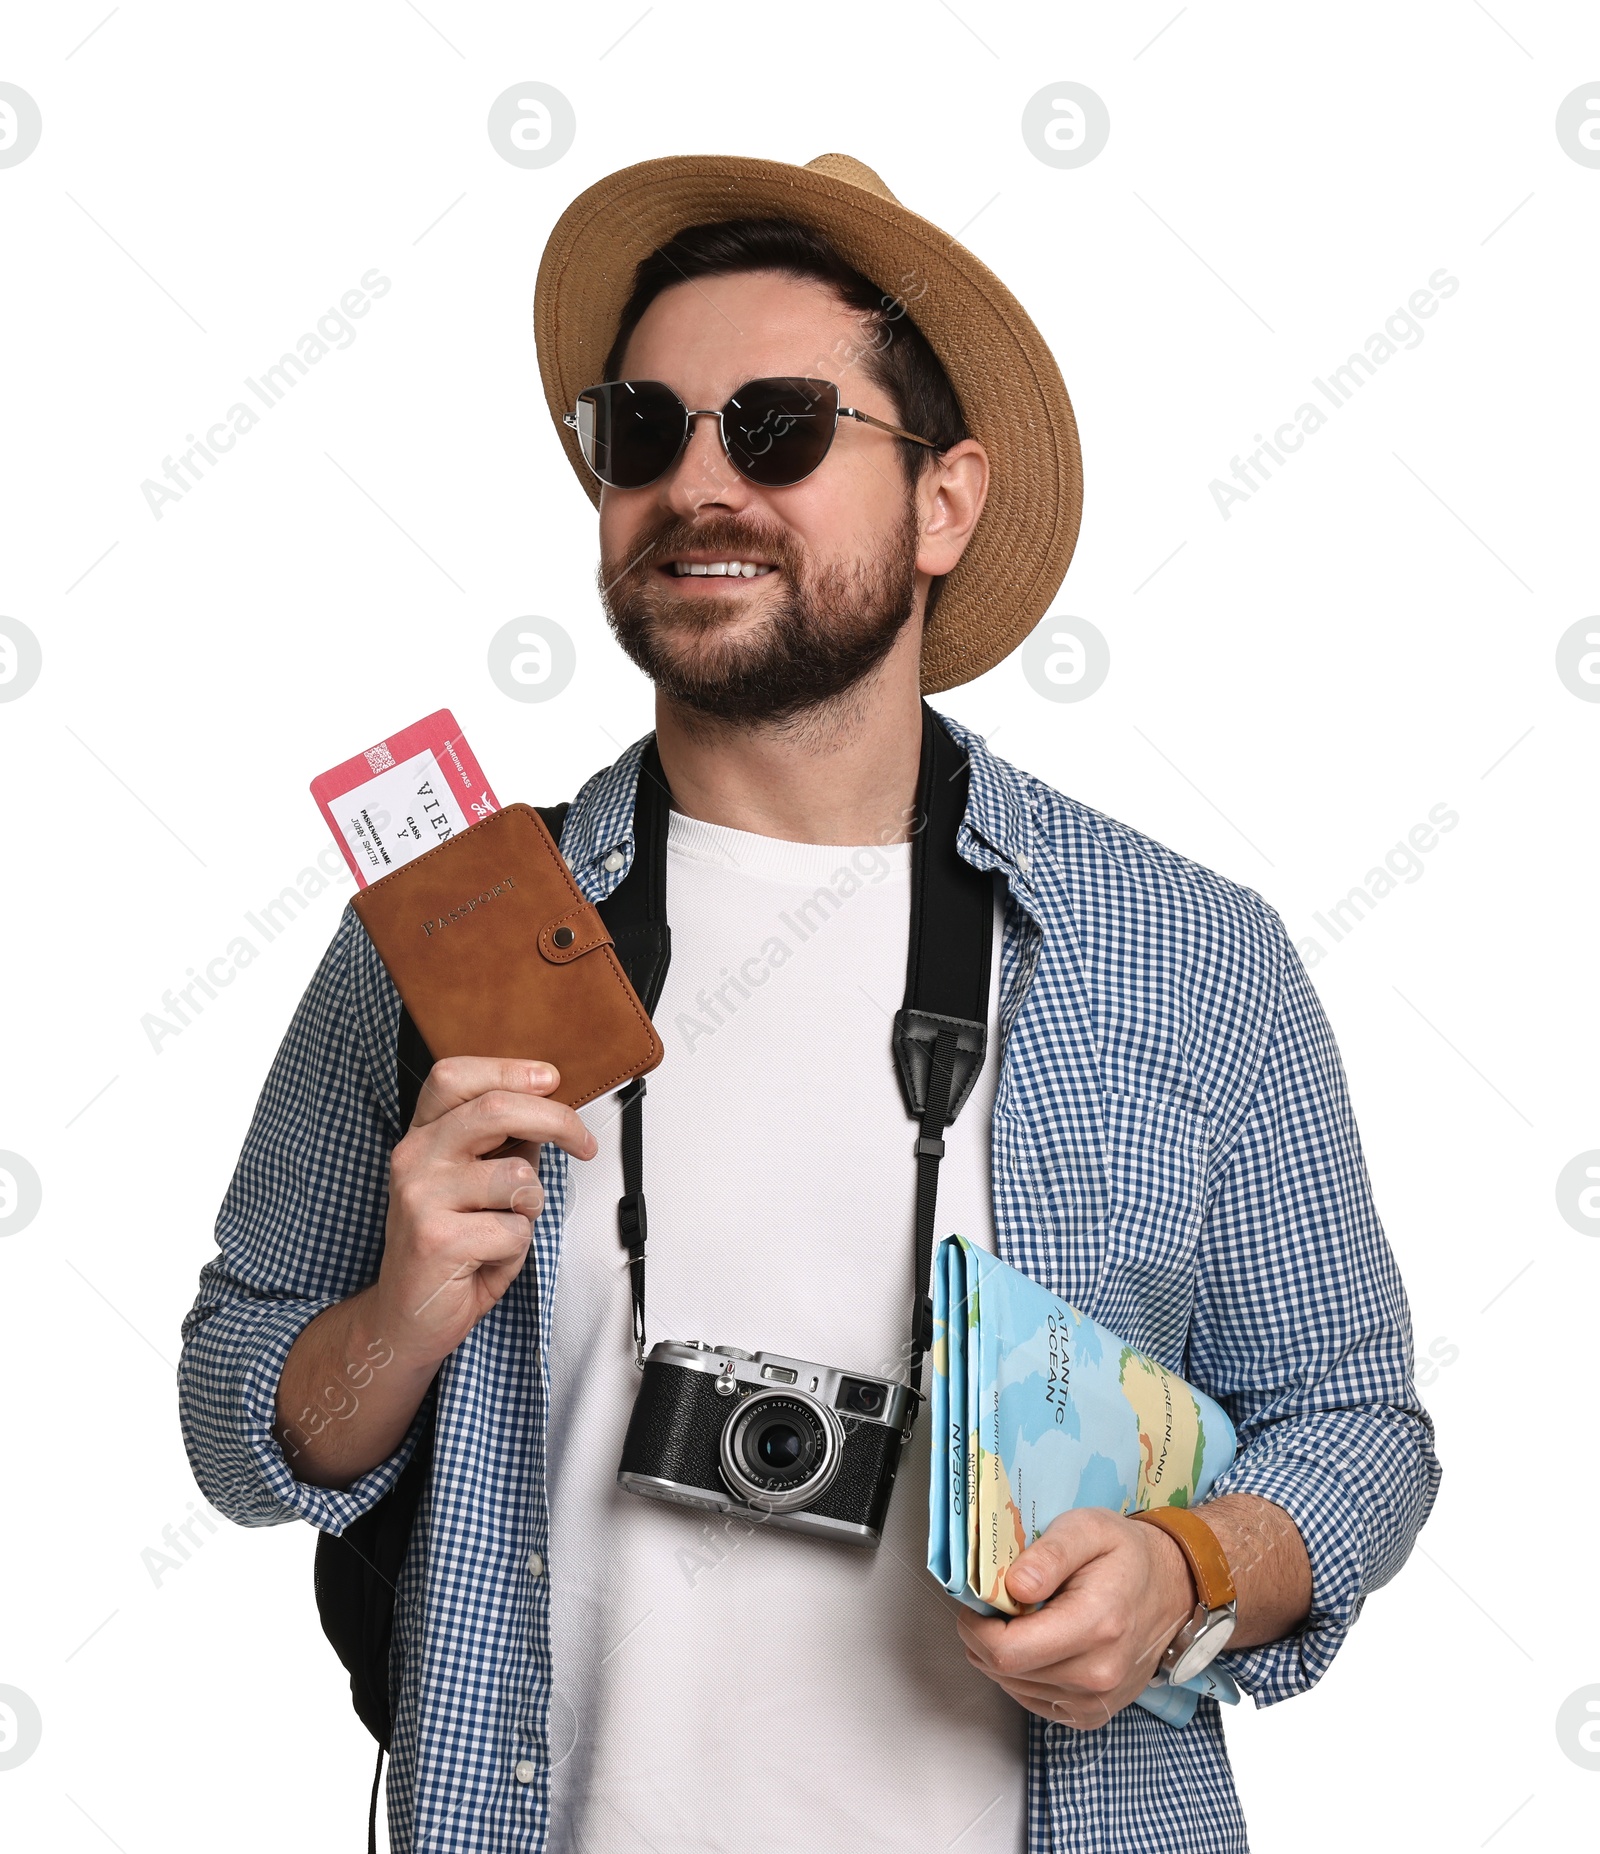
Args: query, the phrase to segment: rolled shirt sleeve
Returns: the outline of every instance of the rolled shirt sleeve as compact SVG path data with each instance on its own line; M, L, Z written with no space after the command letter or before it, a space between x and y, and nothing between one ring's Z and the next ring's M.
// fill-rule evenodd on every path
M393 1487L426 1425L427 1398L395 1453L341 1492L300 1483L272 1431L279 1378L294 1342L318 1313L368 1286L379 1270L387 1212L389 1153L401 1135L394 1068L399 999L357 916L348 908L289 1026L264 1085L215 1227L218 1254L202 1268L197 1299L184 1320L178 1378L180 1422L191 1467L206 1498L223 1515L244 1526L266 1526L298 1518L337 1534Z
M1279 990L1258 1081L1231 1148L1222 1154L1208 1197L1188 1358L1190 1377L1223 1404L1238 1430L1238 1453L1211 1493L1253 1493L1283 1508L1297 1524L1314 1579L1310 1615L1297 1631L1281 1640L1218 1657L1260 1706L1309 1690L1327 1669L1367 1598L1402 1567L1435 1499L1441 1471L1433 1446L1433 1425L1415 1393L1410 1313L1398 1270L1377 1214L1336 1045L1303 965L1277 914L1269 910L1279 945Z

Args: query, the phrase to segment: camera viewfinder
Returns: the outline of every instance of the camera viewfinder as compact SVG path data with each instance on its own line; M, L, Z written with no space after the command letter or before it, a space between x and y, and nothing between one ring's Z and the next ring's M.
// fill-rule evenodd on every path
M874 1381L845 1377L841 1381L835 1407L882 1421L887 1405L887 1390L883 1384Z

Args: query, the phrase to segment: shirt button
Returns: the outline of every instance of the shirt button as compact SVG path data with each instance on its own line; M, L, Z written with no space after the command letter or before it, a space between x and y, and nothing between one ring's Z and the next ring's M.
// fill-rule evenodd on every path
M514 1773L516 1780L522 1784L528 1784L535 1780L538 1773L538 1766L530 1760L519 1760L515 1766Z
M528 1553L527 1568L530 1576L536 1579L542 1576L545 1568L545 1562L542 1556L536 1549Z
M606 871L613 873L620 871L624 865L625 859L620 851L614 850L604 858L603 866Z

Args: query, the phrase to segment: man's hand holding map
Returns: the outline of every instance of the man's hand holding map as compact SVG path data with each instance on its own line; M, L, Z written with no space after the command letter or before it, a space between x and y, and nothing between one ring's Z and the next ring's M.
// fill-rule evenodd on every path
M1235 1430L1221 1406L1024 1275L959 1236L949 1236L935 1251L929 1570L957 1599L985 1615L1021 1613L1004 1582L1010 1566L1059 1514L1083 1506L1127 1514L1164 1505L1196 1505L1235 1455ZM1202 1693L1235 1704L1239 1692L1227 1672L1213 1666L1182 1687L1152 1685L1138 1702L1173 1724L1187 1724Z

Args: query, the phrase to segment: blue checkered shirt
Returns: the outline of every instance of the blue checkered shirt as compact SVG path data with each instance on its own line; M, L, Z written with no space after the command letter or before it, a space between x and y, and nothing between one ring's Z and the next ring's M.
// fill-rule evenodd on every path
M1439 1477L1430 1421L1414 1390L1408 1303L1377 1215L1334 1041L1282 920L1263 899L1009 766L952 721L972 764L961 856L1007 879L1000 999L1001 1059L992 1131L994 1209L999 1255L1217 1398L1238 1428L1239 1455L1215 1488L1265 1496L1296 1520L1314 1572L1311 1616L1287 1638L1220 1658L1261 1705L1307 1690L1327 1669L1368 1594L1396 1575L1431 1507ZM549 1806L547 1730L552 1684L549 1577L529 1573L548 1550L546 1443L550 1310L537 1284L555 1280L567 1192L567 1155L546 1144L533 1262L439 1370L434 1467L398 1592L390 1677L395 1726L388 1796L393 1848L443 1854L544 1848ZM340 1492L298 1483L273 1436L275 1389L289 1349L312 1317L376 1279L384 1239L389 1151L401 1136L396 1077L397 995L361 924L348 908L268 1074L216 1227L217 1247L183 1327L180 1410L189 1459L208 1499L242 1526L301 1519L336 1534L390 1490L416 1445L428 1404L394 1455ZM1134 1705L1087 1734L1029 1716L1028 1819L1032 1854L1236 1854L1247 1847L1216 1701L1179 1730ZM585 785L567 816L561 845L586 896L603 899L629 867L640 741ZM892 1842L894 1772L886 1771L884 1846ZM685 1661L702 1661L714 1644L685 1641Z

